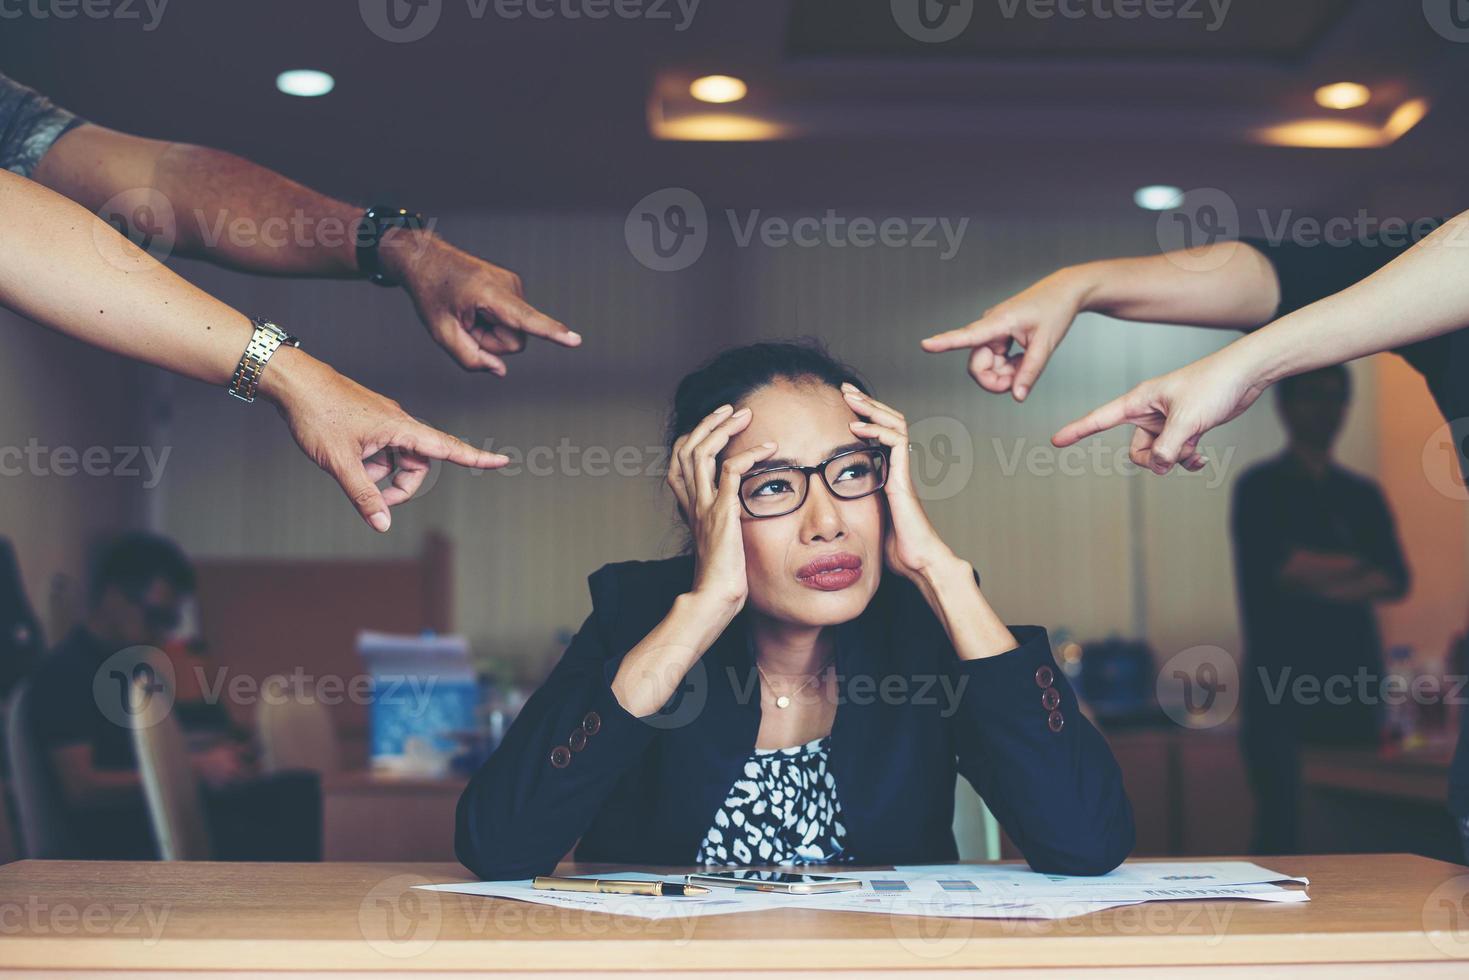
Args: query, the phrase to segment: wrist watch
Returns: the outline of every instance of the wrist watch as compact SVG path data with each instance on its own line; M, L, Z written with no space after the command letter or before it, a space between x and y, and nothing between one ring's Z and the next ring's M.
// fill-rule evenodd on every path
M375 205L366 210L359 222L356 234L357 268L375 284L390 287L400 285L399 281L393 278L383 269L379 249L382 238L390 229L399 228L416 231L425 228L425 220L422 215L400 207Z
M285 346L300 349L301 343L298 338L289 334L278 325L262 317L256 317L252 319L255 329L228 387L229 394L247 403L254 402L262 375L268 362L280 347Z

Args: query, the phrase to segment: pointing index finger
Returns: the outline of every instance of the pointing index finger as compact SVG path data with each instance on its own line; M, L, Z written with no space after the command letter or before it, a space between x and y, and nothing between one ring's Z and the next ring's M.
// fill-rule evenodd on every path
M1130 415L1126 407L1126 395L1113 400L1065 426L1052 437L1052 444L1059 448L1065 448L1091 436L1110 429L1129 421Z

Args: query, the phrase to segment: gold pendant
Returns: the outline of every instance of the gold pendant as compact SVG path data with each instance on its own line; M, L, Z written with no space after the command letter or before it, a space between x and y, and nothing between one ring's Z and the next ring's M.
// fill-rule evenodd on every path
M788 707L790 703L790 698L784 694L776 698L775 703L777 707L783 709Z

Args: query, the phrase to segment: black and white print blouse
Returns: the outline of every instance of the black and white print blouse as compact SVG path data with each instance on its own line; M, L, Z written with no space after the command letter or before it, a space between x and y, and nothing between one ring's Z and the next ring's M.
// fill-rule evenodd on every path
M702 864L725 865L829 863L843 861L846 834L834 779L829 767L830 735L826 735L802 745L776 749L755 749L745 763L742 776L737 778L700 846L696 860Z

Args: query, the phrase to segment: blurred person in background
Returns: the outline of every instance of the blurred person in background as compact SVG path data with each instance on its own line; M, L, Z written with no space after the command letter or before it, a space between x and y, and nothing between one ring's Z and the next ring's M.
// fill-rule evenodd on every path
M1254 854L1288 854L1297 851L1300 743L1376 748L1382 721L1375 694L1384 680L1383 648L1372 603L1404 597L1410 578L1387 502L1374 480L1341 467L1331 456L1350 401L1350 376L1343 366L1334 366L1284 379L1276 388L1279 412L1289 437L1285 452L1244 472L1234 489L1232 525L1245 648L1242 700L1242 746L1255 801ZM1311 697L1296 697L1300 677L1314 678ZM1364 693L1359 674L1371 685Z
M31 678L32 734L49 759L83 858L142 859L158 857L139 777L126 706L133 667L139 662L135 647L161 654L182 622L185 603L196 587L194 568L177 546L166 539L145 533L126 533L104 545L90 575L88 610L85 619L47 655ZM314 860L320 857L320 793L314 773L282 773L263 778L256 770L251 749L218 701L171 704L190 745L190 763L201 782L216 858L223 860ZM154 696L173 698L174 690L159 690Z

